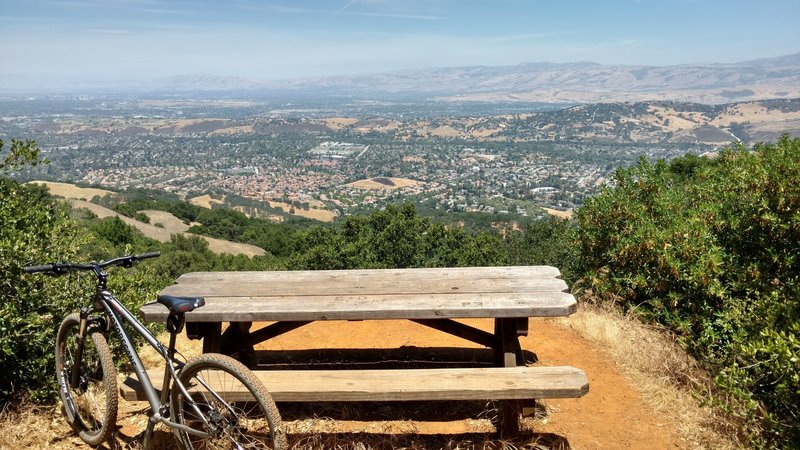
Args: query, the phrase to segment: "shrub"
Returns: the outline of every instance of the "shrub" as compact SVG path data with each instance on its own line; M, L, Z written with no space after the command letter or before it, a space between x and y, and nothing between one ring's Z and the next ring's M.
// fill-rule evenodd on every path
M37 185L22 185L8 178L0 177L0 404L25 396L34 401L52 400L56 395L54 364L55 335L62 320L66 315L85 305L93 292L95 276L83 272L57 277L24 274L21 269L26 265L65 261L86 262L96 256L106 258L119 255L103 254L104 247L100 239L70 218L71 212L68 206L50 196L45 188ZM155 272L144 265L139 269L130 271L118 270L109 279L109 286L130 309L136 310L145 301L153 298L163 279L155 277ZM39 162L35 142L13 140L9 154L0 163L0 175ZM120 230L112 225L109 230ZM4 145L0 140L0 152Z
M3 176L0 181L0 282L0 404L19 395L26 394L34 400L50 397L55 393L53 365L55 333L63 317L76 306L81 289L67 277L45 281L42 277L24 276L21 268L28 264L70 259L75 256L83 240L76 231L75 224L67 218L67 209L53 200L42 186L22 185ZM0 164L0 174L38 162L38 150L33 142L13 141L9 153ZM0 152L4 144L0 140Z
M626 308L635 308L681 333L688 348L717 376L717 384L732 396L728 406L751 427L755 445L782 446L800 441L800 346L797 335L800 328L800 213L800 140L785 136L775 145L757 145L752 153L741 146L725 149L716 160L680 159L672 163L640 161L636 167L616 171L614 185L588 201L578 212L583 285L597 298L614 301Z

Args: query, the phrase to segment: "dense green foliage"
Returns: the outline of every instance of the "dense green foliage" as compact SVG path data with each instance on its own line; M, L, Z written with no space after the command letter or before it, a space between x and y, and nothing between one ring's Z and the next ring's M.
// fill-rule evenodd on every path
M64 314L74 306L74 288L65 278L51 284L22 276L21 267L33 261L66 259L76 254L80 243L74 224L65 219L66 210L50 199L46 191L39 187L23 186L2 176L0 180L0 401L15 393L38 389L42 386L53 387L52 373L41 368L52 366L54 333ZM32 142L12 141L9 152L0 163L0 174L37 160L38 151ZM4 144L0 140L0 153Z
M304 233L302 229L289 225L272 223L266 220L255 218L250 218L240 212L222 208L215 209L204 209L194 219L202 225L192 227L189 231L218 238L255 245L262 248L277 257L286 257L302 249Z
M635 308L681 333L687 346L716 375L717 384L732 396L731 412L745 420L758 444L783 446L800 441L800 202L800 140L784 137L776 145L757 145L752 153L741 147L725 150L713 161L689 156L666 163L641 161L637 166L615 172L615 186L588 201L578 212L581 258L588 286L596 297L614 300L627 308Z
M104 259L135 251L145 251L153 248L153 242L134 232L118 219L95 220L75 217L66 204L56 200L40 185L22 185L5 176L9 171L41 162L34 142L13 140L8 153L0 163L0 272L0 389L0 404L23 395L35 401L53 398L56 392L54 370L54 342L57 329L65 315L87 304L93 293L94 276L86 273L74 273L59 277L23 274L22 266L60 261L86 261ZM129 308L136 309L169 282L144 264L132 270L114 270L109 280L109 286Z
M435 223L419 216L413 204L407 203L399 205L390 205L367 216L349 216L337 227L319 227L311 230L307 236L306 251L295 256L290 263L290 267L301 269L401 268L410 267L440 267L498 265L505 263L499 236L483 233L473 236L465 233L462 229Z

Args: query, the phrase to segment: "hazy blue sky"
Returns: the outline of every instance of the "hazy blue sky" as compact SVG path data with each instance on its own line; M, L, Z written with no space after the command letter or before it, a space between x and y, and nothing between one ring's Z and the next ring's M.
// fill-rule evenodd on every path
M705 62L731 62L800 52L800 0L630 0L626 1L510 0L379 0L309 1L201 0L0 0L0 75L33 74L65 80L154 79L173 75L205 73L263 79L370 72L419 67L467 65L500 65L542 61L563 62L586 60L600 63L662 65Z

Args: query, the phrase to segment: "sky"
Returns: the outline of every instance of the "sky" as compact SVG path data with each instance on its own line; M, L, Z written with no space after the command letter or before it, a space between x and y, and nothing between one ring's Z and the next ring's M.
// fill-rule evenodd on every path
M479 65L509 65L527 62L560 62L591 61L606 64L651 65L733 62L800 52L800 0L628 0L624 1L516 0L279 0L0 0L0 81L32 77L63 82L146 80L186 74L208 74L266 80L380 72L413 68Z

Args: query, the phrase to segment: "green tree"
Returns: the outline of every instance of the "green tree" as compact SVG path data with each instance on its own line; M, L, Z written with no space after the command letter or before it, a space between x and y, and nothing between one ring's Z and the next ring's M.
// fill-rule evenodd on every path
M433 223L429 219L421 217L412 203L389 205L383 210L376 211L367 216L349 216L337 227L319 227L310 230L306 238L305 252L295 256L290 263L291 268L318 269L436 267L478 265L500 265L506 262L501 241L497 236L484 233L475 236L466 234L462 229Z
M575 264L578 252L575 244L577 230L575 221L549 216L543 219L525 223L518 232L510 232L504 241L509 265L550 265L559 268L564 278L571 284L575 279L577 268Z
M133 244L135 240L135 231L118 217L115 216L97 221L92 224L91 229L100 237L108 241L115 246L124 246Z

